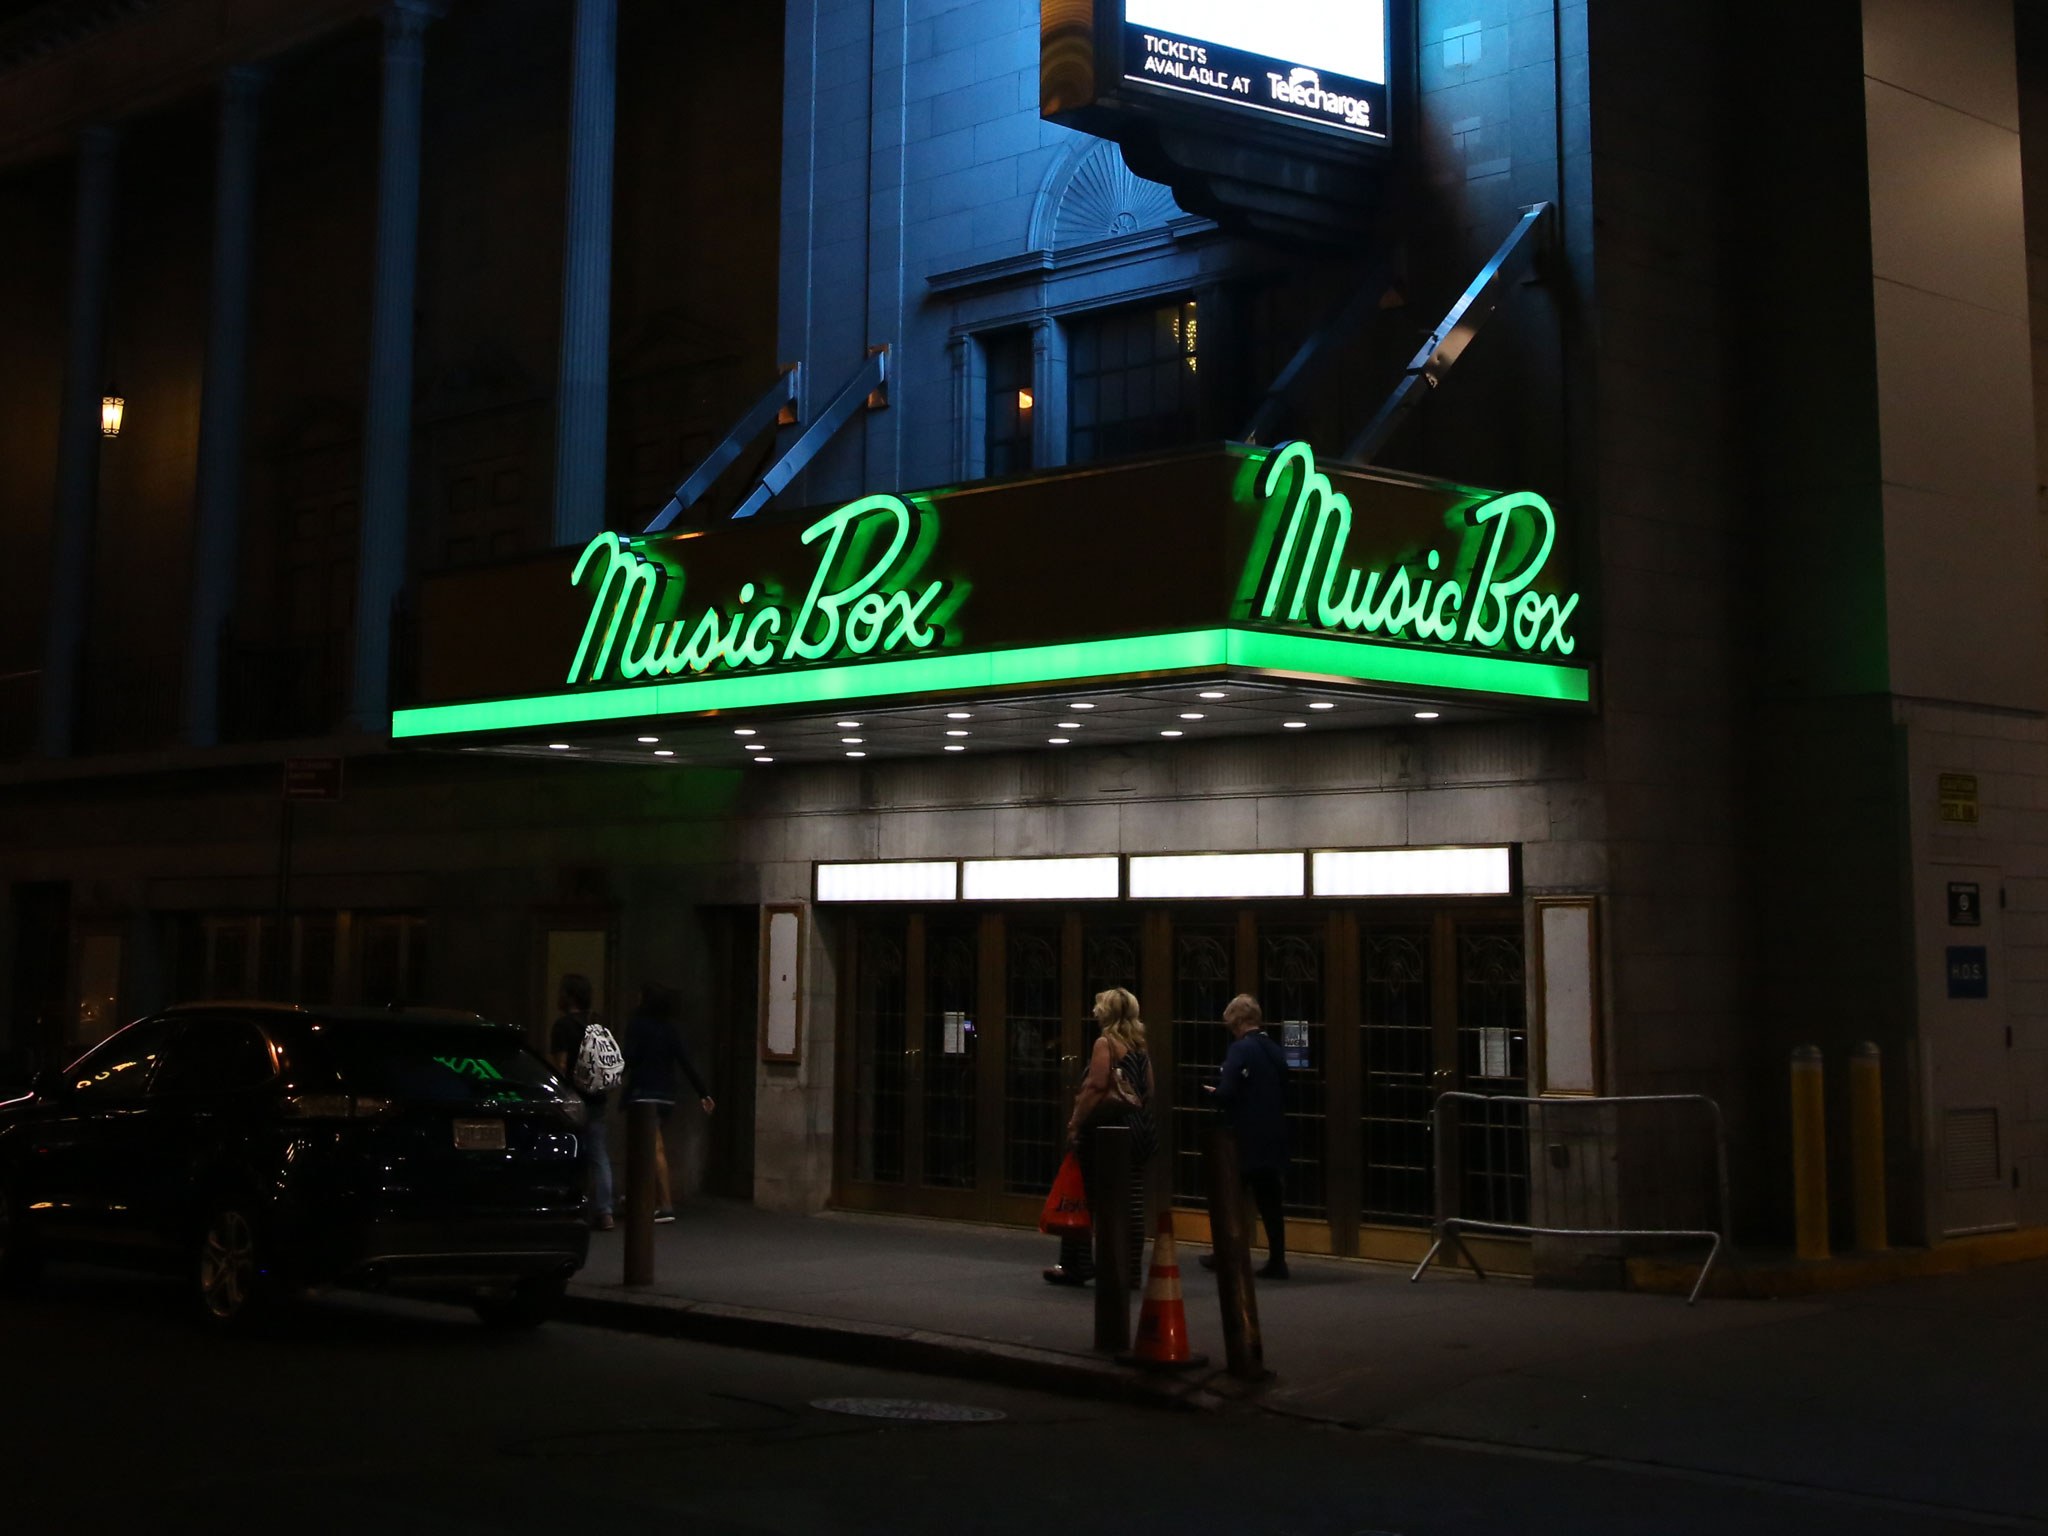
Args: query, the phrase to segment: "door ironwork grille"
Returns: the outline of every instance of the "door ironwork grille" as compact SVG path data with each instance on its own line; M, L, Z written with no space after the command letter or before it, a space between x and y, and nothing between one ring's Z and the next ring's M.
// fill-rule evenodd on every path
M1431 932L1424 926L1361 932L1361 1120L1363 1183L1362 1217L1367 1221L1420 1224L1432 1219L1434 1165L1430 1117L1435 1050L1431 1013Z
M903 1182L907 1028L906 976L903 919L866 920L856 929L854 1003L855 1057L853 1178L864 1182L895 1183Z
M979 1102L974 1022L978 976L978 932L975 928L932 925L927 928L925 1012L922 1062L923 1155L922 1184L934 1187L972 1189L976 1182L976 1134Z
M1220 1015L1235 991L1232 958L1234 936L1229 928L1180 930L1174 935L1172 1016L1175 1093L1172 1108L1173 1198L1178 1206L1207 1209L1202 1144L1205 1132L1214 1122L1211 1095L1203 1090L1212 1087L1229 1042Z
M1062 1081L1061 937L1059 929L1011 927L1007 937L1005 1008L1007 1043L1004 1076L1005 1118L1004 1190L1013 1194L1038 1194L1050 1188L1064 1149L1064 1085Z
M1464 928L1458 932L1458 1071L1461 1086L1468 1091L1507 1098L1527 1093L1527 1045L1523 935L1519 928ZM1464 1213L1476 1219L1510 1223L1527 1222L1529 1185L1527 1113L1522 1105L1503 1104L1461 1126L1459 1151Z
M1307 1037L1307 1066L1289 1066L1284 1084L1290 1161L1285 1174L1284 1203L1290 1213L1320 1219L1326 1217L1326 1076L1323 941L1320 929L1294 931L1268 931L1261 933L1261 1002L1268 1032L1281 1044L1291 1026Z

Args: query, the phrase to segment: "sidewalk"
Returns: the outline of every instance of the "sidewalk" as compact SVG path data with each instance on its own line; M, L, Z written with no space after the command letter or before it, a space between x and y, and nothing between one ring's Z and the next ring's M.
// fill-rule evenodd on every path
M2048 1264L2021 1264L1801 1301L1705 1300L1694 1309L1669 1296L1543 1290L1434 1270L1416 1285L1394 1267L1293 1257L1294 1280L1259 1285L1266 1362L1277 1378L1255 1396L1261 1409L1359 1428L1855 1492L1892 1501L1993 1512L2048 1530L2048 1460L2037 1453L2048 1432L2048 1333L2037 1322ZM1052 1239L1014 1230L841 1213L799 1218L702 1201L657 1230L656 1285L641 1291L621 1288L622 1234L596 1235L589 1265L572 1288L571 1317L611 1326L1101 1395L1214 1407L1228 1393L1214 1284L1185 1245L1181 1257L1193 1348L1210 1356L1210 1372L1159 1380L1092 1354L1093 1290L1046 1286L1038 1272L1055 1257Z

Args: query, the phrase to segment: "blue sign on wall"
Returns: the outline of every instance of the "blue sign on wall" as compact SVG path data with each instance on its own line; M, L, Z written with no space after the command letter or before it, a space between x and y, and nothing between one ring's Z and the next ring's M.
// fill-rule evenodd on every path
M1987 949L1982 946L1948 946L1947 951L1947 996L1952 999L1988 999L1988 966Z

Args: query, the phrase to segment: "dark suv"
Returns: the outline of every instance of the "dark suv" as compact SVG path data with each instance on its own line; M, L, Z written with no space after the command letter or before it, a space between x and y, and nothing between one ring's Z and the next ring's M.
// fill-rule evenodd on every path
M30 1096L0 1105L0 1282L32 1281L46 1255L171 1265L189 1278L204 1318L225 1328L283 1295L337 1283L468 1295L487 1323L530 1327L549 1315L588 1253L581 1160L585 1115L582 1099L509 1029L460 1012L192 1003L128 1025L61 1072L44 1073Z

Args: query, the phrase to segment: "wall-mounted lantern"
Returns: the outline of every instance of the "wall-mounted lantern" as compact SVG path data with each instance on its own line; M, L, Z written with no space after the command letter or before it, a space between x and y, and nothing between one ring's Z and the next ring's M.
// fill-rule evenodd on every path
M110 392L102 398L101 424L103 436L110 439L118 437L121 432L125 408L125 399L117 393Z

